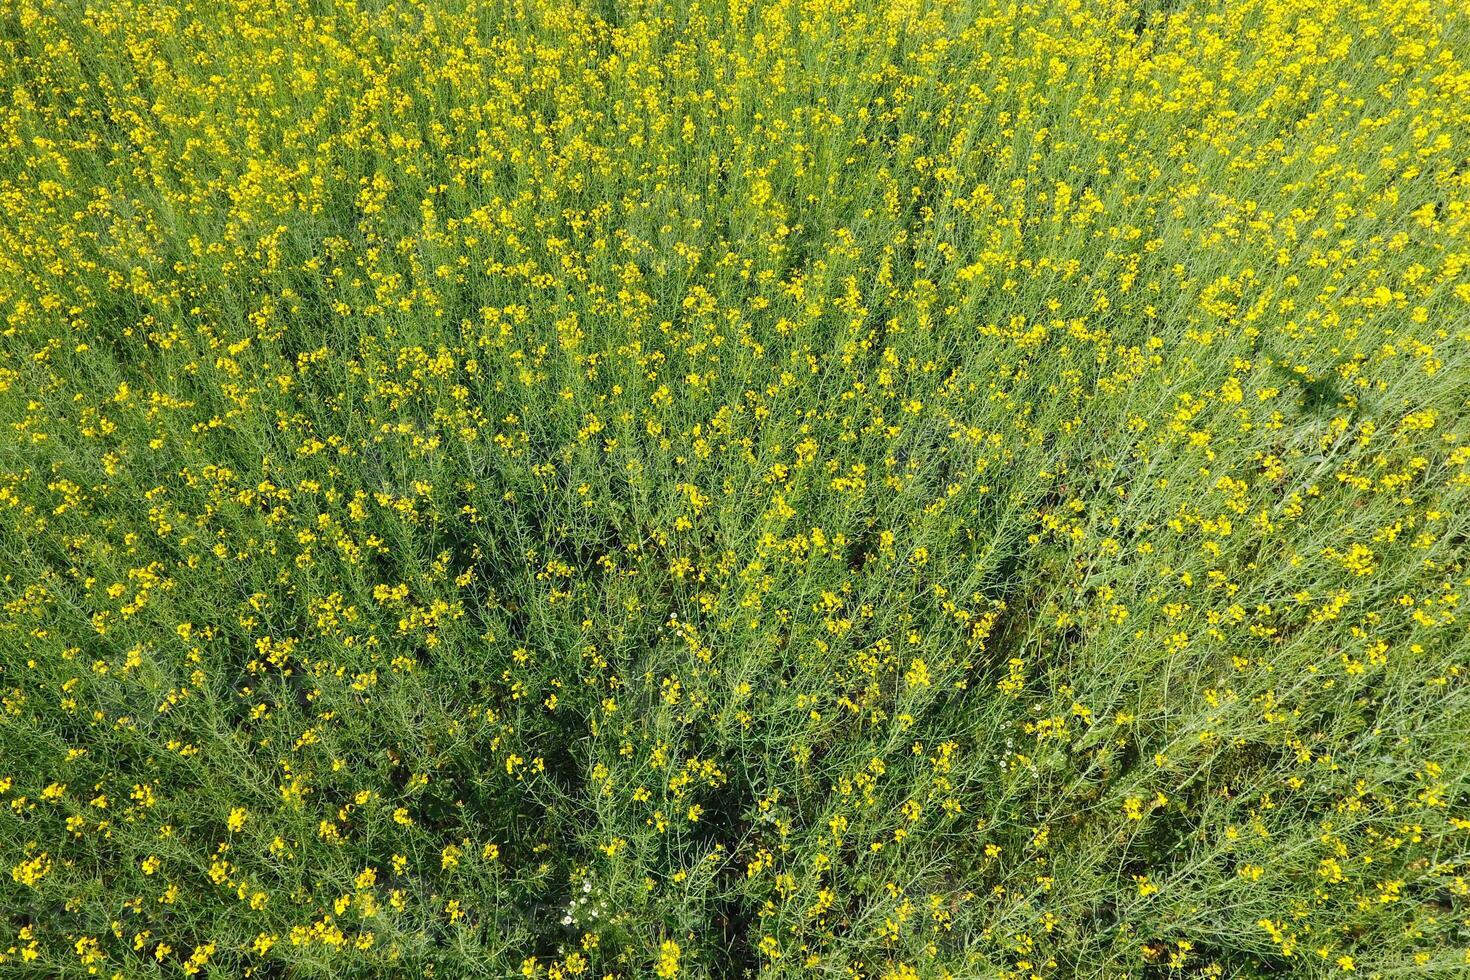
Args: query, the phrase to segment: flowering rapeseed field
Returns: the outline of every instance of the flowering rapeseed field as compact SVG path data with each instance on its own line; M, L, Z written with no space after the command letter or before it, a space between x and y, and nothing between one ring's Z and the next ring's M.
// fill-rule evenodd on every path
M1459 0L771 0L4 0L0 24L0 975L17 977L1042 978L1470 976L1470 10Z

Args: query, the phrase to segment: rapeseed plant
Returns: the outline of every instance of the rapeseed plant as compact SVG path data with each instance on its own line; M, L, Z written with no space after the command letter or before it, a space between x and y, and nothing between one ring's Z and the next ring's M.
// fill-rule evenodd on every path
M502 2L495 0L11 0L0 12L0 554L0 973L17 976L988 977L1464 976L1470 969L1470 643L1460 607L1470 586L1470 20L1463 5L1435 0L953 2L949 0Z

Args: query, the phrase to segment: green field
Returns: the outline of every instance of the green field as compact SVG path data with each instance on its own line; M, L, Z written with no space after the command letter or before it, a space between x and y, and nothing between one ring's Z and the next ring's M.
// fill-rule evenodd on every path
M1461 0L1035 0L0 0L0 978L846 978L850 980L1470 976L1470 7Z

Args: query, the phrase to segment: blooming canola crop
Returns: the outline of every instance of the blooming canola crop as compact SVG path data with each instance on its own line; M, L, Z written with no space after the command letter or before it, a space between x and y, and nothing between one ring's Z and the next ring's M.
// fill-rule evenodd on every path
M0 975L25 976L938 978L1464 976L1470 969L1470 643L1462 610L1470 572L1470 9L1450 0L1062 0L597 0L9 0L0 12Z

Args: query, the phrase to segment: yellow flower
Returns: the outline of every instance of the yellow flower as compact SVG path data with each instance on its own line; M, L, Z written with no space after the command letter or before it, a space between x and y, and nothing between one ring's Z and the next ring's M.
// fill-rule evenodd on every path
M668 980L679 975L681 950L678 944L672 940L666 940L661 944L660 955L654 970L656 976Z
M11 875L16 882L34 888L52 869L52 862L48 853L43 852L37 856L19 863L12 868Z

